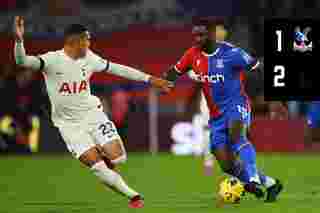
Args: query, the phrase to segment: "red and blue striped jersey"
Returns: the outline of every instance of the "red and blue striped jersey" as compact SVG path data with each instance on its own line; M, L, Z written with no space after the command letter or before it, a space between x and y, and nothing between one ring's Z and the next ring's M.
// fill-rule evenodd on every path
M231 104L245 103L250 111L249 99L244 89L243 76L244 72L256 68L259 64L258 60L251 56L242 49L234 46L226 42L219 42L216 51L212 54L207 54L197 47L193 47L187 50L183 56L175 66L176 71L182 74L192 69L194 71L196 80L202 83L202 87L210 112L210 117L214 118L218 117L226 111Z

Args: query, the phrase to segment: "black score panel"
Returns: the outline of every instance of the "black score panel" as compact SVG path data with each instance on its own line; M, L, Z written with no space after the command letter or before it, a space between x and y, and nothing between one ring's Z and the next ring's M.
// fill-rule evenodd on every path
M282 100L280 101L298 100L305 101L320 100L320 80L317 78L320 73L320 52L319 45L320 33L316 26L320 26L320 20L304 19L297 20L289 19L270 19L265 21L265 54L264 59L265 91L265 99L268 101Z

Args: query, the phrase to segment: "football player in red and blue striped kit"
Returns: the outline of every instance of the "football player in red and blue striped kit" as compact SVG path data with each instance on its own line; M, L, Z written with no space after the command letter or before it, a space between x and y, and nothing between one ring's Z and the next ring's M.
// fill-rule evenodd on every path
M183 56L175 66L165 73L166 79L173 82L186 72L193 70L194 74L194 79L202 84L202 89L206 99L210 113L210 118L209 125L211 134L210 139L210 148L219 163L222 170L226 173L236 177L244 183L246 191L254 194L258 198L263 198L265 193L261 186L266 187L267 195L265 201L270 202L276 201L276 199L283 187L280 181L264 175L256 168L256 152L254 147L247 138L251 117L251 112L249 99L245 92L242 75L255 70L259 67L259 61L247 53L242 49L234 46L226 42L216 42L216 29L217 25L225 25L222 19L203 18L194 22L192 33L195 42L194 46L187 50Z

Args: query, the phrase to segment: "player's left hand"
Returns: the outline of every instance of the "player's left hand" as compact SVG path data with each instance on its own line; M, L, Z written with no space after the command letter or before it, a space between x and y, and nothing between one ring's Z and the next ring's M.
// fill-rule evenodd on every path
M289 118L289 114L287 108L280 102L278 101L274 101L269 104L270 119L273 120L285 120Z
M153 87L158 88L162 91L167 93L171 91L174 86L174 84L172 82L159 78L152 76L150 79L150 83Z

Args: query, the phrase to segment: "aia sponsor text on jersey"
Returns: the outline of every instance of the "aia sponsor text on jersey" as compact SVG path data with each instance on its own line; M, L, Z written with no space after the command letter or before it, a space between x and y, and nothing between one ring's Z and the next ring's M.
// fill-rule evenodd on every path
M63 82L61 85L60 90L59 88L59 93L70 94L80 94L80 93L88 90L89 86L87 81L83 80L80 82L73 82L67 83L69 82Z

